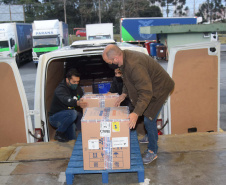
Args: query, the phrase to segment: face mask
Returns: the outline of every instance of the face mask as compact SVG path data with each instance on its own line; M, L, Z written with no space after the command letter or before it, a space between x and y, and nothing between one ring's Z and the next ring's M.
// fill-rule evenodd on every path
M121 77L116 77L117 82L122 82L123 81Z
M117 66L119 65L114 64L108 64L109 67L114 70L120 67Z
M71 84L69 80L69 86L72 90L76 90L78 85L79 84Z

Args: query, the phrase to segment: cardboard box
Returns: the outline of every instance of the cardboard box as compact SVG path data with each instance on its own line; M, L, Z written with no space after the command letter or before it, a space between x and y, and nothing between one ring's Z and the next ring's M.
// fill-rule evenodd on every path
M114 107L100 108L96 107L94 108L87 108L84 115L82 119L82 138L83 154L83 158L84 170L95 170L118 169L130 169L130 136L129 121L128 117L129 115L129 111L128 107Z
M115 107L115 105L116 99L120 96L116 93L109 93L107 94L85 94L83 97L84 101L88 103L88 107Z

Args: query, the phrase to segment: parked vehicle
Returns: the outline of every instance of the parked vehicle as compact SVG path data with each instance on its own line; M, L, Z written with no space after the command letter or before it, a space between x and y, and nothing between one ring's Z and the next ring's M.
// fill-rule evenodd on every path
M114 39L113 32L113 24L111 23L103 23L99 24L87 24L86 27L86 34L87 40L100 39Z
M0 57L15 57L17 65L20 66L21 62L27 61L31 61L32 59L32 26L31 24L19 23L2 23L4 24L0 24Z
M154 17L150 17L148 18L121 18L120 25L120 30L121 42L128 42L136 44L138 43L143 44L148 41L157 41L157 37L156 34L141 34L140 31L140 27L149 26L171 25L186 24L196 24L201 21L200 18L195 17L193 18L181 18L183 17L177 18L170 18Z
M68 34L68 25L65 23L58 20L43 20L39 21L34 21L33 26L33 61L36 65L37 66L39 60L39 56L45 53L59 49L65 46L69 45Z
M75 31L77 32L75 33L76 37L86 37L86 29L84 28L74 28L74 32ZM78 31L76 31L76 30L77 30Z
M90 80L93 85L95 80L110 78L114 78L114 70L110 69L108 65L102 60L102 53L106 45L112 43L117 44L122 49L127 49L139 51L148 54L145 48L125 43L115 43L114 40L83 40L74 42L71 46L64 47L59 50L47 53L40 56L37 70L35 86L34 106L34 110L29 110L24 88L22 82L18 69L13 59L0 59L0 74L5 78L0 78L1 88L1 101L2 113L5 112L0 117L0 146L7 146L15 143L22 142L32 143L41 140L48 142L49 140L54 138L55 130L49 125L48 114L54 91L58 84L64 78L67 71L71 68L77 68L81 75L81 80ZM31 122L31 115L34 115L34 123Z

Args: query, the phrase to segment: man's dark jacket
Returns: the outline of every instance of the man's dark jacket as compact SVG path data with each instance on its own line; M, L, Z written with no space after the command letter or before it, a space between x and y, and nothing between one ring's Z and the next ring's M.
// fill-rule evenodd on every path
M118 93L120 96L122 94L123 84L122 78L121 81L119 79L118 81L116 77L113 77L113 79L110 90L109 91L109 92L114 93Z
M54 92L54 94L52 102L49 113L49 117L50 116L58 112L63 110L67 110L75 107L76 109L77 105L77 100L78 100L83 96L83 92L79 84L76 90L73 90L67 85L65 80L63 80L57 87Z
M167 72L162 68L160 64L156 62L153 58L143 53L135 51L125 50L123 52L123 64L120 68L123 74L123 83L124 81L123 93L127 94L135 108L133 112L140 116L143 115L147 117L151 120L154 118L166 100L170 93L174 87L174 82Z

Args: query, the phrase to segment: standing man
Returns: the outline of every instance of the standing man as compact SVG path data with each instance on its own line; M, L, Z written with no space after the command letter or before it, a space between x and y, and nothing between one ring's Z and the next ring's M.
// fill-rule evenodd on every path
M82 130L81 129L81 124L82 112L81 108L85 108L87 106L87 102L83 102L83 99L79 99L83 96L83 92L80 86L79 87L80 76L76 70L75 69L71 69L67 72L66 76L66 80L65 78L58 86L55 90L52 102L49 113L49 121L52 126L56 128L57 128L56 133L54 139L59 141L60 142L66 142L70 140L76 139L76 131L75 133L76 126L78 131Z
M113 68L119 67L122 72L124 85L122 94L119 97L116 102L116 106L119 106L120 104L128 95L131 101L135 108L134 108L133 112L129 114L130 121L129 125L130 129L135 128L138 116L144 115L144 121L145 127L147 131L148 137L149 142L147 151L143 155L143 160L144 164L148 164L157 158L157 153L158 147L157 143L158 139L158 134L157 127L156 123L157 117L164 103L172 91L174 87L174 82L165 70L153 59L149 56L143 53L135 51L125 50L122 51L117 45L107 45L102 55L105 62L109 64Z

